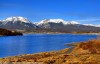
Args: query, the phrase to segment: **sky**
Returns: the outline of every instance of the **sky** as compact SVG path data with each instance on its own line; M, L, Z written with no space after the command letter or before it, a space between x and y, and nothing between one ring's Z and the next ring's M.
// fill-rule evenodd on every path
M0 20L6 19L8 17L17 16L21 16L27 18L31 21L36 22L46 19L62 19L68 21L78 21L79 23L86 24L100 24L100 0L0 0Z

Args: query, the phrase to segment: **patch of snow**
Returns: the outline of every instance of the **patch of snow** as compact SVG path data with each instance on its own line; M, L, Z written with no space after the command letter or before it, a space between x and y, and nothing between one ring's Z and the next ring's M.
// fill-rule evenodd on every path
M89 26L100 27L100 25L88 24L84 24L82 25Z
M64 25L75 24L81 24L75 21L64 21L63 23Z

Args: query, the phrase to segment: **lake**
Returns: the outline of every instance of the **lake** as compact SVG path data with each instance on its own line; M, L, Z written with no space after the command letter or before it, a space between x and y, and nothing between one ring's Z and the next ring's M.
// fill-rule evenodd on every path
M99 35L88 34L90 35L84 34L24 34L24 36L1 36L0 39L0 58L4 57L13 56L24 54L31 54L41 52L51 51L60 50L66 48L68 47L63 45L65 44L68 43L78 42L85 41L99 37L97 36Z

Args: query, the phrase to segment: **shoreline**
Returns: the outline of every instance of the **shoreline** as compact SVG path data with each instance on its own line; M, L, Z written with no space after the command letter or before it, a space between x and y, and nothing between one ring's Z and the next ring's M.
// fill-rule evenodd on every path
M31 32L27 33L22 33L25 34L80 34L85 35L83 34L92 35L100 35L100 33L66 33L54 32L44 32L40 33L34 32Z

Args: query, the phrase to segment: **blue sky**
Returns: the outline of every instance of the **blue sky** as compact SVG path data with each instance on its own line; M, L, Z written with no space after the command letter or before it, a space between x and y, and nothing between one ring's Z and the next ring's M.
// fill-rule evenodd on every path
M95 24L100 24L100 0L0 0L0 19L3 20L1 19L6 19L7 17L16 16L21 16L25 17L34 22L39 21L45 19L58 19L71 20L75 20L81 23L88 24L86 23Z

